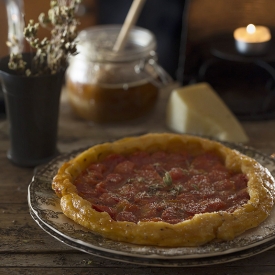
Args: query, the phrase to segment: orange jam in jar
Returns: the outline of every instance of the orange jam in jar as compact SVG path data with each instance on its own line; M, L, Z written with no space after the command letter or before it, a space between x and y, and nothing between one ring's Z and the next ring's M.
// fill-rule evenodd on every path
M158 98L159 88L163 85L163 81L159 74L161 72L163 77L163 71L157 64L155 60L155 52L156 44L155 39L152 33L145 29L134 27L130 32L128 41L124 49L119 52L114 52L112 49L120 30L121 26L113 25L107 25L105 26L98 26L82 31L79 35L78 54L70 59L70 63L66 73L66 88L70 105L75 114L80 118L98 123L120 122L142 117L152 111Z

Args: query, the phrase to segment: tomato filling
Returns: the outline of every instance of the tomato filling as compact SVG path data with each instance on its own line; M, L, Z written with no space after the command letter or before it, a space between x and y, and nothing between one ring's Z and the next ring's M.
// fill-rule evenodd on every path
M125 221L137 223L139 221L162 221L174 224L191 218L196 214L209 212L222 211L232 212L250 199L247 190L247 176L241 173L233 173L228 170L218 156L211 153L207 153L194 157L184 152L178 153L169 153L160 151L152 154L145 152L137 152L127 156L116 154L109 155L106 159L99 163L93 163L80 175L76 179L74 183L77 188L79 195L91 203L92 208L100 212L107 212L115 221Z

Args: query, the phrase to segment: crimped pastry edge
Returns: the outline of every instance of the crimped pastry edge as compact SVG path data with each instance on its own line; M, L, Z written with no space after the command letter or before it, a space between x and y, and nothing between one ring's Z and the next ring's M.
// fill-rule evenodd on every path
M60 203L63 213L77 223L102 236L118 241L122 241L137 244L172 247L181 246L198 246L215 239L224 240L231 240L249 229L257 226L269 216L274 203L274 180L269 171L253 159L227 147L218 142L195 136L165 133L154 133L141 136L124 138L117 141L96 145L83 152L73 159L63 164L56 175L53 180L52 187L56 194L61 198ZM107 155L111 153L130 153L137 150L144 150L152 152L158 150L173 150L177 151L180 146L183 146L195 154L200 152L215 151L224 159L226 167L231 170L243 172L248 176L248 192L251 198L248 202L231 213L225 211L197 214L191 219L177 224L171 224L164 222L137 222L139 223L113 221L107 212L98 212L92 208L89 202L79 196L73 182L76 177L93 162L100 161Z

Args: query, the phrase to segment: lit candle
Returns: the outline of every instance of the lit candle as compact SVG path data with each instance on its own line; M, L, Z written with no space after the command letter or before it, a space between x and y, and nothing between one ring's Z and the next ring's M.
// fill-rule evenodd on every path
M252 55L263 54L267 49L270 39L271 41L271 36L270 32L268 28L264 26L256 26L250 23L247 27L243 27L239 28L234 31L234 36L236 48L239 52L243 54Z

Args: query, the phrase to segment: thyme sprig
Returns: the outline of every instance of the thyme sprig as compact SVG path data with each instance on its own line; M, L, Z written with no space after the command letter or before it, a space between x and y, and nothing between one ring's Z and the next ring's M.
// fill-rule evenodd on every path
M67 59L69 55L75 55L77 51L76 47L77 27L79 23L75 16L76 9L82 0L52 0L50 3L50 8L47 15L43 13L40 14L38 18L39 23L35 23L34 20L30 20L27 26L24 30L24 37L31 47L35 51L31 66L29 69L21 53L16 54L12 52L10 55L9 68L20 74L24 74L28 76L38 75L53 74L66 68L67 64ZM40 27L43 27L51 30L51 34L50 38L45 37L41 41L37 36ZM12 47L18 42L15 37L7 42L8 47Z
M165 174L163 178L163 182L166 184L164 185L171 186L173 182L172 179L172 178L169 172L165 172Z

